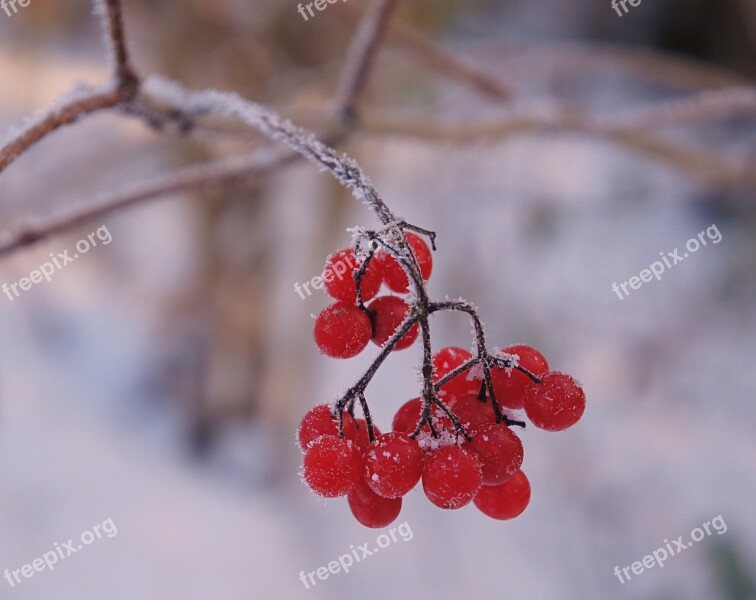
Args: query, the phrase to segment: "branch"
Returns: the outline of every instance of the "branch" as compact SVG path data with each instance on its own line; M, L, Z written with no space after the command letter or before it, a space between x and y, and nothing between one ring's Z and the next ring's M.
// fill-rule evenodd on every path
M658 102L636 110L626 111L626 114L610 119L597 120L597 124L602 130L611 132L645 129L703 123L707 121L752 115L756 117L756 86L736 86L717 90L708 90L679 99L663 102Z
M712 185L756 187L756 174L748 164L736 165L713 153L688 147L681 143L662 139L640 126L645 118L657 128L662 125L662 117L649 108L647 113L638 115L637 120L628 119L615 125L605 121L600 121L576 111L560 111L540 112L524 110L512 111L500 117L481 120L466 120L444 121L407 117L400 118L384 114L367 114L362 116L360 126L368 133L406 137L429 141L460 143L500 142L518 135L559 131L570 131L600 137L640 154L661 160L668 166L699 178ZM664 117L670 125L676 120L702 121L708 118L719 118L754 111L745 95L735 101L717 104L716 108L693 102L691 109L670 118Z
M111 108L134 99L138 91L139 80L129 62L124 33L121 5L120 0L95 0L95 10L100 16L107 46L114 63L115 88L108 88L97 91L90 90L84 95L76 94L76 97L54 107L21 131L17 133L0 148L0 173L19 156L34 144L61 127L74 123L81 118L102 110Z
M367 176L354 160L338 153L332 148L316 139L313 135L294 125L263 105L249 101L234 93L214 90L190 91L177 84L162 78L155 77L145 80L143 87L145 92L153 98L180 108L185 113L215 115L238 119L248 126L259 131L270 139L282 142L298 153L328 171L343 185L352 191L353 195L373 210L385 226L398 220L383 201Z
M95 0L96 11L100 16L109 52L112 58L114 75L118 88L123 92L133 97L138 89L139 79L130 63L125 37L123 23L121 0Z
M283 151L275 152L268 152L246 157L236 157L178 170L170 174L141 185L128 188L110 196L103 197L87 203L83 207L40 223L27 225L0 243L0 258L55 234L64 232L76 226L114 212L169 193L217 185L238 179L266 175L292 163L301 158L296 153Z
M410 28L394 22L385 33L386 40L429 68L444 77L452 79L472 88L492 100L500 102L509 102L516 96L513 86L473 64L457 56ZM357 18L357 14L352 7L337 5L336 14L353 22Z
M48 112L35 119L19 132L13 132L10 140L0 148L0 173L24 152L37 142L61 127L74 123L84 116L106 109L115 107L123 100L120 92L112 90L103 90L95 92L89 92L85 95L79 95L75 98L53 108Z
M356 32L351 42L335 95L335 105L338 112L345 120L354 117L354 110L360 94L363 90L371 67L374 62L375 57L382 36L392 13L399 0L375 0L374 4L368 9L358 24Z
M512 52L502 60L509 72L530 74L547 69L549 73L556 73L563 78L576 76L596 78L605 76L614 80L619 72L631 75L644 84L663 88L695 91L704 88L714 89L751 83L747 77L727 71L721 67L670 52L637 46L617 45L606 43L564 42L554 44L524 47L517 52Z

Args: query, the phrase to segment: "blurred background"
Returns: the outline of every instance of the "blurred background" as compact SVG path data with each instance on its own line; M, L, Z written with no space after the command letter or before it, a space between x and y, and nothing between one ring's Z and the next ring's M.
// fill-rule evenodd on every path
M299 482L295 427L311 405L333 400L357 379L376 353L375 347L347 362L319 356L311 337L312 319L329 301L321 291L303 300L293 289L319 273L326 255L349 242L348 226L376 226L375 217L327 175L302 162L266 178L169 196L111 215L2 259L0 281L11 284L104 224L114 237L12 302L0 295L0 570L13 570L111 517L119 531L14 587L0 580L0 598L49 599L371 598L697 599L756 599L756 403L756 272L756 209L753 178L722 182L596 135L540 127L479 140L421 139L360 127L339 147L360 161L394 212L439 234L430 291L435 298L464 296L479 306L492 346L524 342L542 350L553 368L574 374L586 388L588 409L580 425L560 435L526 428L524 469L534 489L531 505L515 522L493 522L471 506L451 513L434 508L418 489L406 497L397 525L406 521L414 535L307 590L299 578L380 534L356 524L343 498L323 503ZM514 86L518 99L506 107L438 74L391 42L382 47L362 102L364 114L463 122L519 110L570 105L609 121L629 110L709 89L752 85L756 72L756 4L751 0L645 0L621 18L605 0L416 0L400 4L392 24L412 29ZM231 89L294 116L319 112L331 97L363 0L336 3L305 22L293 2L218 0L163 1L125 0L125 19L134 61L141 73L161 73L192 88ZM169 169L259 146L258 137L225 132L220 139L157 134L135 120L104 113L61 131L33 148L0 175L0 235ZM110 75L89 3L34 0L11 18L0 12L0 127L4 131L52 103L78 82L100 83ZM752 175L756 164L756 114L659 129L654 134L693 152L707 153ZM386 431L397 408L419 391L420 346L392 355L367 392L377 424ZM723 236L621 301L611 289L714 223ZM728 528L622 585L613 573L720 515ZM435 346L472 344L469 324L460 316L438 315L432 323Z

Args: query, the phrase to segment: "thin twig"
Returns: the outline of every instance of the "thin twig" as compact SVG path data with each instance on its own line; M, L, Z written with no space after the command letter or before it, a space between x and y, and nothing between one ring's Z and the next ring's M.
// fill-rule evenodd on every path
M756 170L749 164L737 165L714 153L689 147L678 142L663 139L639 127L625 125L614 127L575 112L553 113L525 112L519 111L495 119L444 121L406 117L400 118L383 114L362 114L360 124L362 129L371 134L414 138L427 141L440 141L458 143L500 142L518 135L559 131L569 131L599 137L644 156L659 159L667 166L698 178L709 184L727 187L732 186L756 187ZM692 121L692 115L687 113L686 118Z
M738 86L715 90L707 90L670 101L656 102L648 106L626 112L610 119L596 120L599 127L606 131L625 131L695 124L722 119L730 119L741 116L756 116L756 86Z
M216 115L237 119L271 139L282 142L301 155L327 170L343 185L352 191L353 195L371 208L385 226L397 221L395 215L390 211L365 173L355 161L316 139L314 135L298 127L263 105L249 101L237 94L215 90L191 91L163 78L153 77L144 81L143 88L151 97L178 107L185 113Z
M55 108L35 121L23 130L0 149L0 173L30 147L51 133L64 126L74 123L83 117L99 111L117 106L122 100L121 92L110 89L97 92L93 92L85 96L76 98Z
M113 59L114 75L119 88L133 97L137 92L139 80L130 62L124 31L121 0L105 0L105 7L101 6L99 10L104 21L103 26Z
M99 91L90 91L54 108L27 127L0 149L0 173L19 156L31 146L59 128L74 123L81 118L102 110L111 108L131 100L137 95L139 80L130 64L125 39L121 4L121 0L95 0L95 7L101 18L103 28L110 52L113 56L115 84L115 89L109 87Z
M410 28L398 23L392 23L385 33L385 39L389 42L443 77L455 80L470 87L489 98L499 102L507 102L512 100L515 95L513 86L503 81L500 77L494 76L470 62L459 57ZM358 17L353 7L338 5L337 14L351 21Z
M360 95L364 88L382 36L393 11L399 0L375 0L358 23L357 30L350 44L335 96L335 106L338 113L343 119L351 119L354 115L355 107Z
M239 179L270 174L282 167L292 163L302 157L292 151L279 151L245 157L235 157L177 170L145 184L128 188L112 195L89 202L78 209L37 224L28 224L0 243L0 256L4 256L53 235L64 232L76 226L114 212L170 193L217 185Z

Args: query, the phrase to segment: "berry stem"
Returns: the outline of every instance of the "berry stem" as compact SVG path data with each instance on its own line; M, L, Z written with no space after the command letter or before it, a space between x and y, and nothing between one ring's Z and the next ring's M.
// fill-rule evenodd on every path
M496 422L525 427L525 423L509 418L503 411L496 397L491 374L491 367L518 369L537 383L542 382L538 377L509 358L498 358L488 353L484 328L476 309L472 304L464 300L433 302L429 299L418 261L411 249L404 233L405 229L427 236L435 250L435 232L421 228L395 218L376 193L368 201L385 226L376 230L358 229L355 244L356 251L364 239L371 242L369 253L354 276L357 286L357 301L360 309L367 311L362 299L361 282L376 251L376 244L386 249L398 262L406 273L414 292L408 316L390 337L370 366L354 386L348 389L336 404L339 420L339 435L344 436L344 408L353 409L355 400L359 401L368 429L370 442L374 439L374 431L365 392L374 375L402 338L418 322L422 332L423 354L422 374L423 378L422 409L415 431L409 436L415 439L426 423L434 439L440 437L433 424L432 409L435 404L451 419L456 431L468 441L473 441L457 416L440 398L438 393L442 385L479 364L484 372L478 399L485 402L489 396ZM437 382L433 380L434 373L429 318L431 314L442 311L463 312L469 316L473 324L476 342L476 356L455 368Z
M359 269L355 272L353 274L356 284L357 304L359 308L369 314L369 312L366 307L362 295L362 281L366 273L371 260L373 259L374 254L374 250L371 249ZM355 249L355 256L356 254L358 249Z
M430 327L427 316L424 316L419 320L422 333L423 355L423 365L422 369L423 379L423 386L421 418L416 428L411 437L418 435L424 423L428 424L432 436L437 439L438 435L433 426L431 409L434 401L438 399L437 392L433 384L433 379L432 348L431 344Z
M336 408L339 419L339 433L340 437L344 437L343 412L346 406L356 398L360 403L362 407L365 420L368 422L369 417L369 413L365 413L366 402L363 404L365 390L381 365L391 353L396 345L402 338L414 325L418 320L419 316L410 312L410 314L389 339L383 347L381 351L367 370L355 385L344 393L336 404Z
M479 357L475 357L471 359L460 365L451 371L437 382L435 384L436 389L438 389L443 385L455 377L470 369L472 367L479 363L481 359Z
M365 420L368 432L369 440L372 443L375 439L375 435L374 428L371 415L368 404L365 397L364 393L360 392L356 395L361 407L364 419Z
M487 350L484 327L475 307L469 302L463 300L432 303L429 308L430 312L447 311L463 312L468 314L473 324L476 339L477 357L460 366L464 367L470 363L469 367L476 362L481 365L483 372L483 381L480 397L486 390L491 403L497 423L504 422L507 426L517 425L525 428L524 422L511 419L503 412L496 396L491 375L491 366L497 366L494 358Z

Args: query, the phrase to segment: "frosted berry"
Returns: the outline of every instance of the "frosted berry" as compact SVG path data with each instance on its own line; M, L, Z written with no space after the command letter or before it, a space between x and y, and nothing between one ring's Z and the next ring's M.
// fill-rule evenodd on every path
M409 312L409 305L399 297L390 295L376 297L368 306L368 311L372 313L373 327L372 341L382 347L407 317ZM405 349L412 345L417 338L419 331L419 326L416 322L394 347L395 350Z
M327 258L322 275L326 290L330 296L339 301L349 304L355 304L357 299L356 281L353 276L359 271L362 263L357 257L353 248L347 247L339 250ZM374 297L380 289L382 282L382 277L379 266L375 258L370 261L361 280L361 289L362 299L366 301Z
M331 409L328 405L322 404L314 407L306 413L301 422L297 433L297 437L299 448L304 452L312 441L323 435L333 435L338 436L339 432L339 423L338 418L333 416ZM358 441L358 432L353 418L348 412L343 412L344 426L344 431L345 437L354 441Z
M449 401L448 405L451 411L457 416L469 435L474 435L481 428L489 424L495 423L495 417L492 406L490 401L483 402L477 399L477 395L468 394L457 398L453 398Z
M384 251L379 255L381 263L380 269L382 273L384 281L392 291L400 293L406 293L409 288L409 281L407 275L399 262L389 253ZM414 233L406 232L405 236L412 252L417 260L423 280L427 281L430 277L433 263L431 250L423 239Z
M372 336L372 326L368 315L355 306L339 302L331 305L324 309L317 318L314 325L314 337L317 347L322 353L334 358L349 358L357 355L366 347Z
M513 478L503 484L495 486L483 486L478 493L474 501L476 507L487 516L500 520L512 519L520 515L526 508L529 503L531 495L531 489L528 479L522 471L518 471Z
M350 440L330 435L324 435L315 440L308 448L305 454L303 465L303 478L307 485L317 494L326 498L333 498L345 495L351 491L359 481L362 475L363 465L361 454L356 444Z
M426 495L433 504L443 509L458 509L468 504L475 496L481 485L481 468L479 459L476 454L459 446L454 445L442 447L426 458L422 476L423 489Z
M492 381L496 398L501 406L512 409L522 409L526 392L536 385L526 374L514 369L508 373L506 369L497 367L491 370ZM544 356L536 349L526 345L519 344L506 347L498 354L505 353L519 356L518 364L539 377L548 371L549 366Z
M519 437L504 423L486 425L479 430L468 445L469 449L475 452L480 457L482 473L482 484L490 486L499 485L511 479L519 470L523 461L523 446Z
M585 394L579 383L568 374L560 372L548 372L541 377L542 382L529 389L525 397L524 405L527 416L537 427L550 431L560 431L570 427L579 421L585 411Z
M434 354L433 358L434 374L434 382L438 381L458 367L472 358L472 354L463 348L455 347L445 347ZM469 370L456 376L442 386L441 391L446 392L444 398L447 402L453 397L459 397L473 394L477 394L480 388L480 381L474 379L470 380L466 379L469 373Z
M348 495L348 503L352 513L362 525L372 528L382 528L393 522L400 513L402 505L402 498L391 499L382 497L374 493L365 481L361 479Z
M420 398L414 398L402 405L396 413L392 423L392 430L396 432L401 432L410 435L414 432L421 417L422 409L422 403ZM438 432L445 431L454 431L454 427L451 420L439 407L435 406L431 408L434 429ZM426 422L421 429L422 432L431 432Z
M395 414L392 424L392 430L396 432L400 432L408 434L413 434L421 415L422 403L420 398L413 398L401 406Z
M421 477L423 466L423 454L416 441L410 438L407 434L396 432L390 432L382 435L369 445L365 455L365 480L375 493L385 498L398 498L406 494L415 486Z

